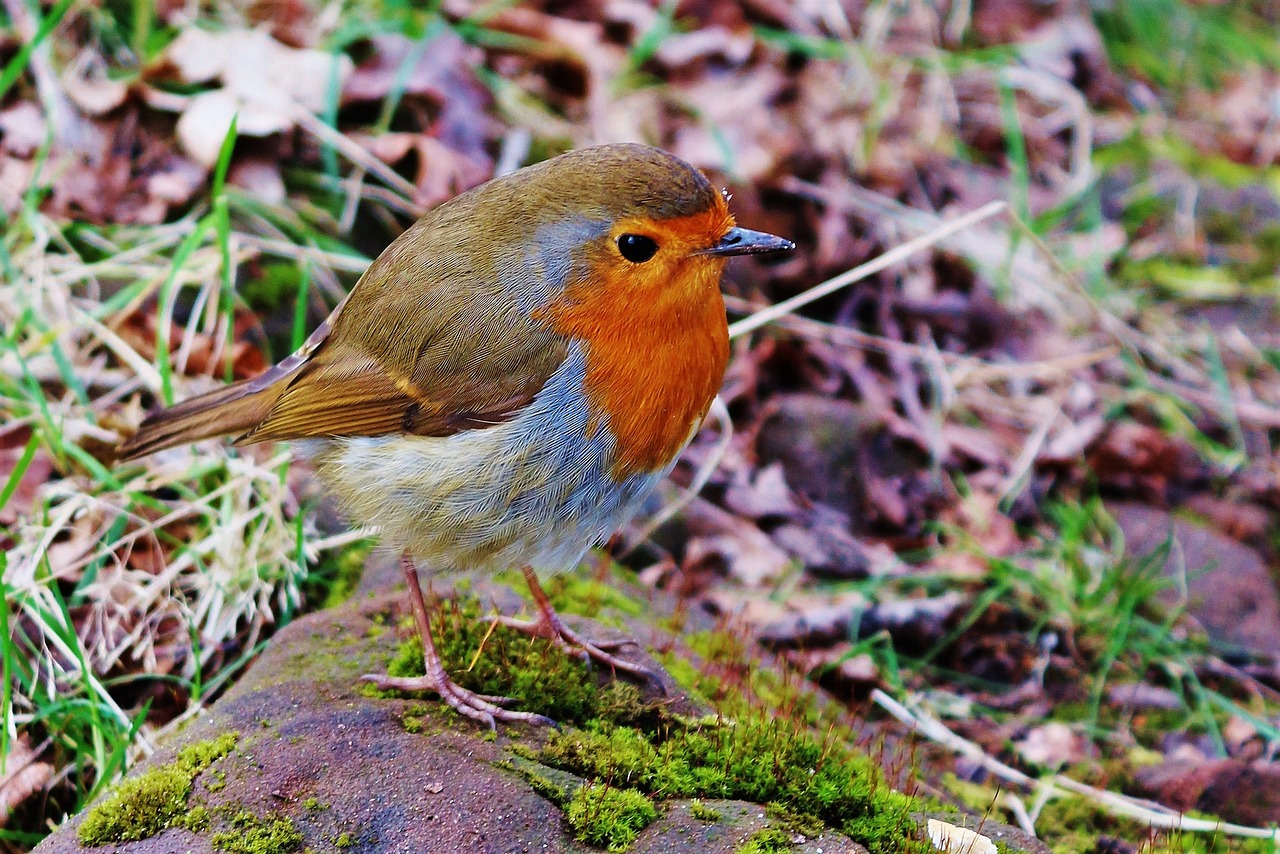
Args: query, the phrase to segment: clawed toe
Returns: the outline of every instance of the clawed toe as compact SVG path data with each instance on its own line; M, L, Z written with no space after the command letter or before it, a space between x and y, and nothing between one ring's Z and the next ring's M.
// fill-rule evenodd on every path
M653 671L612 654L616 650L628 645L639 645L632 639L623 639L615 641L593 642L582 637L566 626L555 611L532 570L526 567L524 573L538 610L538 618L527 620L502 615L487 617L487 621L533 636L550 640L567 653L582 660L589 665L595 663L606 666L612 670L653 685L665 694L665 686L661 678Z
M553 727L559 730L559 725L551 718L539 714L504 709L504 705L514 702L514 698L480 694L461 687L446 676L441 679L426 676L416 677L394 677L386 675L370 674L361 677L361 681L369 682L384 690L396 690L408 692L427 691L438 693L444 702L460 714L496 729L496 721L517 722Z

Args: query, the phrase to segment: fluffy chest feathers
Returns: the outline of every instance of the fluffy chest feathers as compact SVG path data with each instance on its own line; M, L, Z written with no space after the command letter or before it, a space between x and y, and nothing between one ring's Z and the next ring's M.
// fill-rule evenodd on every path
M300 444L351 519L381 527L384 540L424 561L436 570L478 569L494 570L527 564L543 570L572 566L592 543L600 540L629 518L666 470L631 475L619 481L611 476L617 442L583 392L587 361L584 346L572 344L567 357L529 407L507 422L443 437L398 434L313 440Z

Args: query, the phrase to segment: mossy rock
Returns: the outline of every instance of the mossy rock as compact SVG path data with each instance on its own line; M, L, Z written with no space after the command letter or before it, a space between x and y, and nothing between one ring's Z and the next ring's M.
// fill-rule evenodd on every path
M168 780L155 805L131 801L140 810L120 810L111 792L40 845L37 852L228 852L232 854L286 854L307 851L538 851L731 852L784 844L794 851L929 851L913 814L925 805L891 790L876 765L854 750L850 732L831 728L833 705L814 700L802 681L769 678L765 669L742 660L743 646L713 633L686 632L697 653L672 644L662 660L676 665L686 688L633 644L622 651L631 660L661 672L666 693L629 684L588 668L546 644L471 620L484 602L519 609L522 600L501 588L485 586L441 610L439 644L457 681L484 692L519 693L538 710L558 716L562 730L503 725L496 735L449 710L431 696L411 697L374 693L357 680L362 673L414 669L416 641L404 620L402 594L360 595L339 608L305 617L281 631L238 684L204 716L132 773L117 793ZM659 613L670 626L671 609L637 607L624 577L609 595L582 579L557 588L562 597L588 593L612 626L567 618L590 637L616 639L624 625L633 637L654 640L663 632L636 624L637 614ZM749 675L738 683L724 675L738 665Z

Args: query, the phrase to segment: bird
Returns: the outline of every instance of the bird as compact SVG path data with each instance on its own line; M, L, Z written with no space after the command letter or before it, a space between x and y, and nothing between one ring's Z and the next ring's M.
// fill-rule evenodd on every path
M298 350L260 375L150 413L117 450L121 460L228 434L239 444L290 440L295 453L306 457L348 521L378 528L383 545L398 553L423 651L425 674L419 677L362 676L382 689L435 692L456 712L495 728L495 722L555 723L533 711L510 709L511 698L480 695L456 684L440 662L418 573L420 562L433 572L522 570L537 609L536 619L495 618L516 629L548 639L577 655L643 680L649 673L565 626L542 589L538 576L567 571L634 515L695 435L722 383L730 351L720 282L728 257L792 250L791 240L737 226L727 199L698 169L662 149L636 143L580 148L490 180L434 208L392 242Z

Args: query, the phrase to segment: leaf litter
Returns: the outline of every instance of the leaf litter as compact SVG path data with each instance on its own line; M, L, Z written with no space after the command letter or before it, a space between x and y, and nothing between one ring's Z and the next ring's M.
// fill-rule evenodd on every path
M1129 793L1258 825L1280 814L1233 815L1231 793L1274 772L1280 678L1275 648L1226 645L1189 590L1218 560L1258 561L1237 601L1272 602L1280 492L1280 332L1272 170L1280 163L1273 106L1275 62L1253 59L1212 81L1160 79L1126 35L1122 9L1093 14L1022 2L911 8L705 0L658 6L633 0L489 7L449 0L438 17L407 22L390 9L381 32L353 35L339 15L301 3L254 4L194 22L172 7L156 12L163 42L132 55L81 17L59 27L0 105L0 203L11 226L3 253L0 456L10 641L34 666L15 679L11 754L48 732L34 722L47 686L93 698L124 733L146 707L135 750L145 752L159 729L206 703L270 629L302 607L301 580L319 539L305 471L274 449L231 452L218 442L115 469L107 451L171 385L178 398L263 369L295 317L321 316L323 299L291 282L260 316L224 296L225 280L248 293L286 264L304 264L329 298L417 212L490 177L497 168L592 142L644 140L675 150L731 190L740 222L793 237L803 249L784 260L735 262L725 285L733 321L794 296L996 200L1011 212L958 230L739 339L723 393L733 433L699 435L674 477L681 486L710 471L701 495L628 559L644 578L736 623L886 730L906 720L960 757L924 770L948 798L945 772L978 784L999 776L1031 797L1030 774L1131 817ZM1 791L12 821L30 827L34 794L73 809L68 773L89 787L120 771L103 756L82 758L67 735L38 758L56 772ZM175 254L206 209L221 142L235 114L239 133L230 179L263 205L233 195L226 244L199 242L177 268ZM1140 845L1177 823L1159 811L1097 829ZM1052 808L1035 801L1003 815L1053 839ZM1155 551L1135 554L1124 503L1141 505ZM1185 757L1220 770L1192 779ZM1153 755L1166 775L1142 782ZM1250 618L1280 627L1265 606Z

